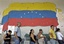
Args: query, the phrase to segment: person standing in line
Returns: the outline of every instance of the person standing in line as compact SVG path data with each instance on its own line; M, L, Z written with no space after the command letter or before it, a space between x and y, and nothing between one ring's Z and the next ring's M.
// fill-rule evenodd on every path
M12 31L11 30L7 30L9 31L4 35L4 44L11 44L11 35Z
M49 30L50 42L52 44L56 44L56 35L54 29L54 25L51 25L50 28L52 29Z
M14 32L15 40L15 44L20 44L21 40L21 32L20 28L21 24L22 23L18 22L16 27L15 28Z
M64 40L63 42L64 37L61 32L60 29L61 28L56 28L56 32L57 38L59 44L64 44Z
M36 42L36 36L34 35L34 31L35 30L31 29L29 34L30 38L30 44L35 44Z
M45 36L44 37L42 29L39 29L38 38L38 43L40 44L44 44L44 40Z

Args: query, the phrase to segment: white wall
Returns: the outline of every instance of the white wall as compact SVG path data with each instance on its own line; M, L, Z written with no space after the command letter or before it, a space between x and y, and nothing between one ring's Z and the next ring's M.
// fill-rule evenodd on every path
M21 27L21 33L22 39L26 33L29 34L30 30L30 29L34 29L34 34L37 35L39 31L39 29L42 29L44 34L48 34L49 32L50 27L49 26L45 27L38 26L34 27L30 27L29 26L25 27Z
M43 34L48 34L49 32L50 27L48 26L43 27L41 26L37 26L33 27L29 26L27 26L19 28L21 29L21 36L23 39L25 34L29 34L30 30L33 29L34 29L34 34L37 35L39 31L39 29L42 29L43 30ZM12 30L12 35L14 35L14 32L15 26L10 26L9 24L8 29L8 30Z

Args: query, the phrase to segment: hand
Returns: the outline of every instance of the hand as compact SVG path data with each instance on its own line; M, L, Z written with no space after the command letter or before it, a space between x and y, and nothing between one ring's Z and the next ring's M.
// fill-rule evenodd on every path
M35 43L37 42L36 40Z
M9 39L11 38L6 38Z

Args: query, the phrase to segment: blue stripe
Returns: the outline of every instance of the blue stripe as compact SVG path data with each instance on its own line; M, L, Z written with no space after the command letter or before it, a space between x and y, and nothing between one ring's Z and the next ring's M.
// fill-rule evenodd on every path
M9 16L9 18L43 18L41 17L46 18L56 18L56 12L52 11L46 11L48 10L44 11L12 11L8 14Z
M2 24L6 23L8 20L8 15L7 15L3 17L2 20Z

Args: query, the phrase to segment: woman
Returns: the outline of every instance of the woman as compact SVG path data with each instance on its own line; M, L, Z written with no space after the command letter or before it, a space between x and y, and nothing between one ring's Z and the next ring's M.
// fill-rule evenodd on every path
M41 33L43 33L42 29L40 29L38 35L38 43L40 44L44 44L44 40L45 36L43 36L43 34Z
M63 38L64 38L62 34L63 33L61 33L59 28L56 28L56 32L57 38L59 44L64 44Z
M4 36L4 44L11 44L11 35L12 31L10 30L9 29L8 34L7 32Z
M29 34L30 38L30 44L35 44L36 40L36 36L34 35L34 31L35 30L31 29Z

